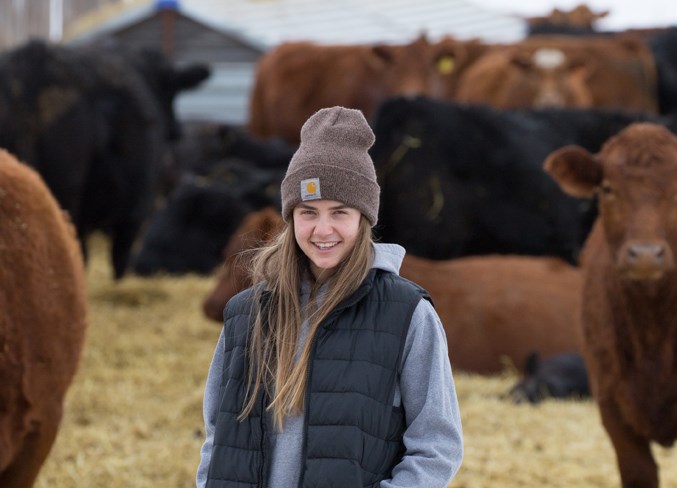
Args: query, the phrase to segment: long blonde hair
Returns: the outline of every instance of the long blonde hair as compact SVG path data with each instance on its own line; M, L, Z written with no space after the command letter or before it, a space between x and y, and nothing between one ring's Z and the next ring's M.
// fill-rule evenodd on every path
M285 416L298 414L302 411L313 338L319 325L340 302L355 292L370 270L372 262L372 240L370 223L361 215L359 231L354 248L326 281L313 283L308 305L302 311L300 301L300 285L305 276L311 276L308 259L297 244L294 233L293 223L288 223L274 241L268 246L261 248L253 258L251 271L254 290L252 308L254 321L249 343L248 388L240 420L244 420L253 408L262 385L266 393L272 400L267 408L273 411L274 424L281 430ZM300 357L295 361L298 339L304 319L308 321L310 329ZM316 294L319 286L327 284L327 290L319 307Z

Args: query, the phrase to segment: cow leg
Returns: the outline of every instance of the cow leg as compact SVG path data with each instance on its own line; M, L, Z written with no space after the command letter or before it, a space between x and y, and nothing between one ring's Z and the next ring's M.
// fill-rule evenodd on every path
M86 264L88 261L88 255L87 236L82 229L78 229L77 234L78 239L83 259L83 260Z
M137 233L141 225L129 222L116 225L113 230L111 251L112 255L112 262L115 279L121 279L125 272L128 265L132 247Z
M54 409L52 418L35 425L34 429L24 438L23 444L10 465L4 472L0 473L0 488L27 488L33 486L39 472L53 445L61 419L61 407Z
M623 488L658 488L658 470L650 448L650 442L646 439L639 436L629 428L622 418L616 405L610 402L599 405L603 424L610 438L614 448Z

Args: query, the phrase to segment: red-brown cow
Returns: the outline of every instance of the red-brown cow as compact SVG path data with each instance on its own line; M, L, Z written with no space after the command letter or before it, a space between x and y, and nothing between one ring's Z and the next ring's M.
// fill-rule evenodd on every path
M596 12L591 10L586 4L579 4L569 11L555 8L546 16L538 16L526 17L530 32L546 32L557 31L577 33L591 33L595 31L595 22L608 16L609 12L608 10Z
M463 74L476 61L497 45L488 44L478 39L460 40L450 36L446 36L431 46L433 52L432 59L436 66L437 71L435 75L440 77L436 83L441 84L442 88L441 92L437 90L433 93L425 94L428 96L445 100L454 100L458 90L458 86Z
M76 371L83 344L86 327L86 297L82 257L73 227L37 173L0 149L0 485L4 488L25 488L33 486L36 477L54 442L61 419L64 397Z
M358 109L370 120L381 101L392 95L425 95L433 97L444 97L454 90L456 79L465 66L483 51L483 44L478 41L458 41L448 37L434 44L430 43L424 35L408 44L402 45L323 45L307 42L286 42L265 54L258 63L256 78L250 102L249 132L261 137L280 137L293 144L299 144L300 130L305 120L320 108L337 105Z
M513 256L486 256L468 257L442 261L432 260L406 255L400 270L401 276L417 283L429 291L446 332L451 363L455 369L483 374L497 373L504 369L507 361L522 371L529 353L538 351L543 357L558 353L580 351L578 316L581 280L580 270L557 258Z
M278 210L272 207L267 207L258 211L252 212L245 217L223 250L224 264L217 278L217 283L212 291L203 302L203 312L209 318L218 322L222 322L224 306L230 298L251 284L248 274L248 258L252 256L246 252L264 244L281 230L283 222L282 218Z
M592 197L596 193L599 199L599 216L585 245L582 257L583 277L582 317L584 354L589 372L592 392L598 404L603 424L615 450L623 487L658 488L658 471L650 447L652 440L668 448L677 438L677 271L674 266L677 242L677 137L662 126L638 122L629 126L607 142L598 154L593 155L576 146L561 148L546 159L545 168L558 182L563 189L573 195Z
M497 46L489 50L466 70L459 81L456 99L463 102L484 103L500 108L539 107L597 107L656 113L658 109L656 73L652 55L647 44L634 36L610 37L533 36L523 41L510 45Z
M580 351L577 320L580 295L580 275L577 269L555 258L540 258L489 256L442 261L432 261L406 254L401 269L401 275L421 285L430 292L447 335L452 363L456 369L486 374L501 372L507 359L521 370L528 355L535 350L544 356L563 352ZM225 264L214 289L204 303L204 311L208 317L220 322L225 303L236 293L250 284L247 270L237 258L242 252L262 243L281 228L282 220L278 211L269 208L252 214L247 217L224 251Z

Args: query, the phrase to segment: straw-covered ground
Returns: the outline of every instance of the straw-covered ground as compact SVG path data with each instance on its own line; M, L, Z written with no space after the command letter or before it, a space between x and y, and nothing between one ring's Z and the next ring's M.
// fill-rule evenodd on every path
M89 297L89 330L83 358L78 375L68 395L64 420L56 443L40 475L37 488L59 488L82 487L113 488L192 487L203 435L201 406L204 382L220 327L202 316L200 302L213 285L213 278L193 276L147 278L127 277L118 283L113 283L105 251L107 243L95 237L88 271ZM601 426L594 404L589 401L548 401L537 406L514 405L500 397L517 378L507 370L502 376L488 378L455 373L465 435L465 459L460 472L449 486L453 488L596 487L618 487L618 477L611 447ZM677 486L677 459L672 451L656 448L664 486Z

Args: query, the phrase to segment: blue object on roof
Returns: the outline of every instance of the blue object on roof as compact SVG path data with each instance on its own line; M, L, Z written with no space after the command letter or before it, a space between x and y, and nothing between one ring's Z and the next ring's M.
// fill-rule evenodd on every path
M179 0L156 0L155 5L155 9L158 10L166 9L179 10Z

